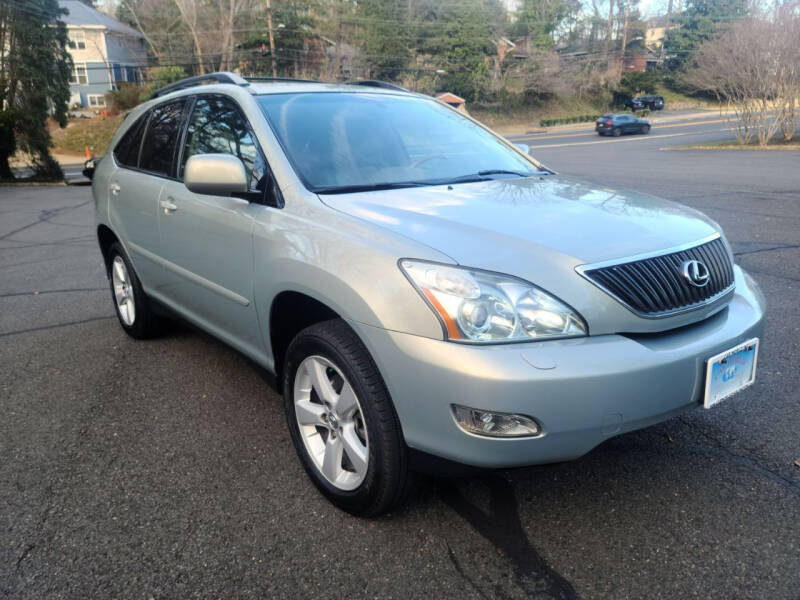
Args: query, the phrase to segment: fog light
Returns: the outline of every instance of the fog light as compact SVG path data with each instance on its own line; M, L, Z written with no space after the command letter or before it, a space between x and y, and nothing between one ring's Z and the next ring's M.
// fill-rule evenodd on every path
M452 405L455 421L461 429L468 433L491 437L511 437L534 436L541 434L540 426L531 418L522 415L494 412L457 405Z

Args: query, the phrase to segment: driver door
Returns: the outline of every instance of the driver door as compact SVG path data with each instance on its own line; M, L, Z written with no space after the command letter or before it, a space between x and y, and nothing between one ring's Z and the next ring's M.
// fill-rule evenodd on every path
M167 300L196 321L233 345L248 353L263 353L263 347L255 310L253 278L253 238L254 216L263 209L262 205L238 198L197 194L188 190L183 182L183 174L188 157L198 154L220 153L231 154L241 159L252 182L250 190L255 192L266 170L266 163L245 117L232 99L221 95L200 95L194 100L177 169L177 179L165 184L159 216L161 252L165 260L166 280L160 292Z

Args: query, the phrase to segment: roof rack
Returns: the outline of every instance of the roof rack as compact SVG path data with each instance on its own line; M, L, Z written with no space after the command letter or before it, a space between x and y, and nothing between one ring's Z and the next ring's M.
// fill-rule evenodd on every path
M217 72L186 78L158 89L151 95L151 99L159 97L172 92L208 83L226 83L241 86L245 86L249 85L248 81L232 72Z
M278 77L256 76L252 77L248 76L244 79L249 82L289 82L312 83L322 83L317 80L304 79L285 77Z
M383 81L377 80L356 80L358 81L347 82L347 85L351 85L369 87L373 87L386 89L398 91L408 92L410 91L400 86Z

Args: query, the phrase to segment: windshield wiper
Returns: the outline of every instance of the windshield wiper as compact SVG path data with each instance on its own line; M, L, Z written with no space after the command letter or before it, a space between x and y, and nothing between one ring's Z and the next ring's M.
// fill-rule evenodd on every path
M538 171L528 172L500 169L492 169L479 171L475 173L463 175L443 180L437 180L436 184L448 184L473 182L488 181L492 180L492 175L514 175L523 178L549 174L549 171Z
M405 182L388 182L369 184L348 185L340 186L332 186L316 188L313 191L318 194L336 194L355 193L359 192L398 189L431 185L426 182L421 182L407 181Z

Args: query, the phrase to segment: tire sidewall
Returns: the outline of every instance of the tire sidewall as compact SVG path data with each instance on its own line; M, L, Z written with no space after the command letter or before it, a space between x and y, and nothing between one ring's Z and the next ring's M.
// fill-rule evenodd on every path
M370 504L377 491L379 470L383 458L381 433L376 424L378 418L373 399L358 375L351 366L345 356L330 342L322 337L311 334L300 334L290 346L287 352L284 368L283 393L287 423L293 442L304 468L316 486L344 510L357 510L362 506ZM347 491L339 489L327 480L318 469L309 455L302 437L296 417L294 399L294 386L299 366L306 357L318 354L332 362L342 373L353 388L360 405L368 437L368 469L363 482L356 489Z

